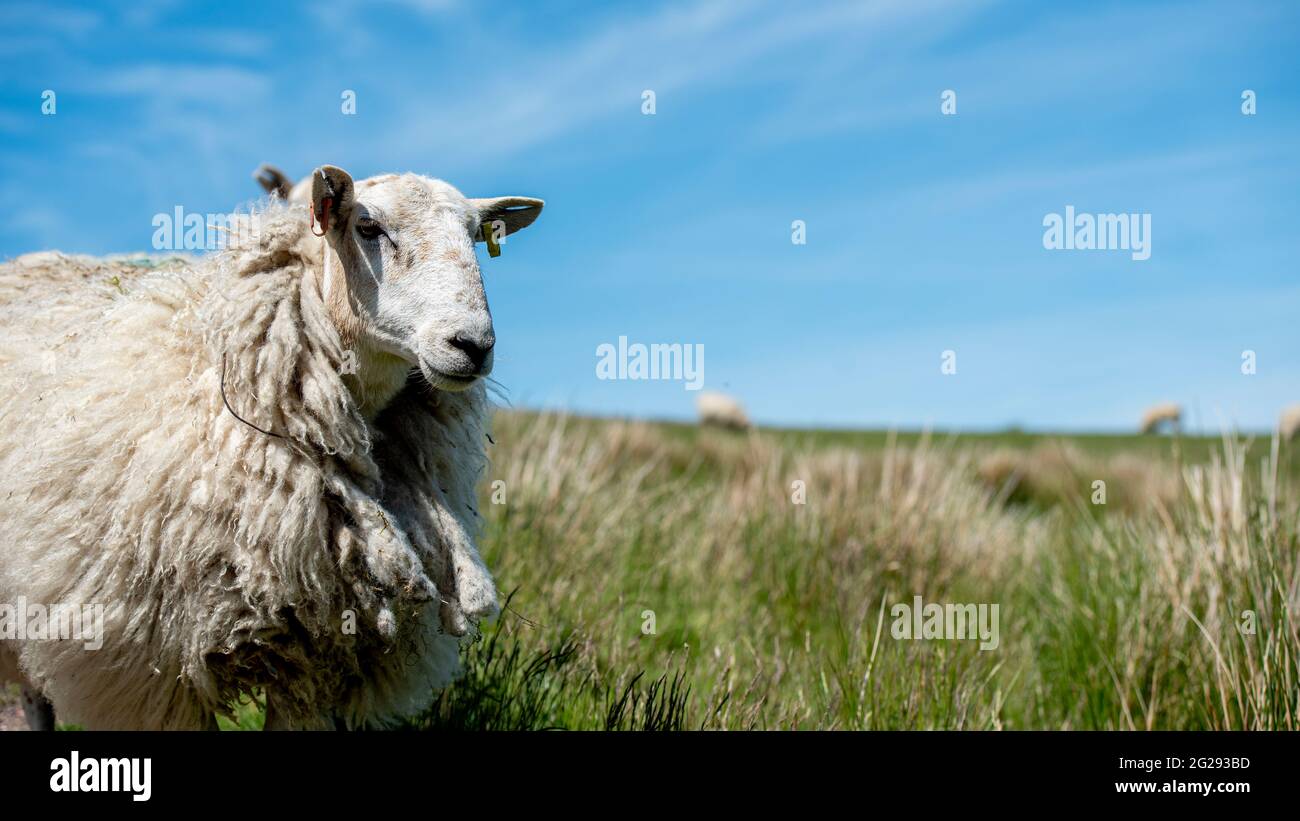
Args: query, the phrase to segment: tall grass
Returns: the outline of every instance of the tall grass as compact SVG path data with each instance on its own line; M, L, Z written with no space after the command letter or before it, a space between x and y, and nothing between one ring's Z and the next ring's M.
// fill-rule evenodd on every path
M1253 449L1230 438L1195 463L1178 447L1159 454L1144 440L1141 458L1111 443L1103 452L1077 442L1037 441L1030 445L922 437L864 447L768 431L749 434L507 412L497 418L492 470L481 509L489 521L483 548L502 588L516 591L502 616L466 654L467 672L414 727L471 729L890 728L1295 728L1300 719L1298 508L1284 449ZM928 602L998 603L1002 636L997 650L980 651L975 641L911 641L892 638L890 607L918 595ZM1106 505L1093 504L1095 480L1106 481Z

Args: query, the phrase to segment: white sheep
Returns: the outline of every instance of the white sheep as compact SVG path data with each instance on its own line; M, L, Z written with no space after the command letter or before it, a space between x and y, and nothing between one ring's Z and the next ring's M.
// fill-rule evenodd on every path
M1177 404L1172 402L1164 402L1152 406L1146 410L1142 417L1140 428L1141 434L1148 434L1154 432L1167 423L1175 432L1180 428L1182 413L1181 407Z
M1279 433L1282 441L1289 441L1297 436L1300 431L1300 404L1294 404L1285 408L1280 415L1279 424Z
M700 423L704 426L715 426L737 430L745 430L751 428L751 423L743 407L738 400L719 392L704 391L697 396L696 405Z
M19 265L0 265L0 369L22 372L23 389L0 396L0 601L102 607L102 646L0 634L0 670L16 662L30 689L45 693L62 719L91 728L206 728L241 696L260 689L267 693L268 727L379 727L424 709L458 671L459 641L498 608L495 586L477 551L476 485L486 468L487 402L482 380L492 369L494 332L473 245L480 222L502 220L510 233L533 223L544 203L528 198L467 199L445 182L409 174L354 181L343 169L323 165L311 176L310 209L271 204L254 235L180 273L160 271L109 288L74 270L37 277ZM41 334L58 367L42 368L31 344L8 346L8 339Z

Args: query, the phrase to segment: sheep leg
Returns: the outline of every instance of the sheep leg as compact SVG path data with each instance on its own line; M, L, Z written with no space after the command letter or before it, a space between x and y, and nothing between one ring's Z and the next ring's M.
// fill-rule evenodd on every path
M275 706L275 699L271 693L267 691L266 698L266 706L263 729L265 731L282 731L295 729L283 718L282 711L277 710Z
M277 708L274 694L268 691L266 695L266 710L263 728L264 731L290 731L313 728L291 722L287 717L284 710Z
M55 715L53 705L38 691L24 683L22 687L22 700L23 710L30 729L34 731L53 731L55 727Z
M309 719L304 723L294 724L287 719L283 710L276 708L276 700L273 694L268 691L266 699L266 709L263 731L325 730L336 729L345 729L345 727L340 727L338 721L327 716L320 716L313 720Z

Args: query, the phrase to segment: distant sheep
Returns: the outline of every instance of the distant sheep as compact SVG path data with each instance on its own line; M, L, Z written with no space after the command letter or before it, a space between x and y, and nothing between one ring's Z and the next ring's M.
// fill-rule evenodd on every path
M704 426L714 426L737 430L748 430L752 425L742 406L736 399L721 393L705 391L699 394L696 403L700 424Z
M1279 433L1282 441L1289 441L1295 438L1300 431L1300 404L1294 404L1284 409L1281 414L1279 422Z
M1147 434L1155 432L1162 426L1167 424L1172 430L1178 431L1181 425L1182 409L1177 403L1167 402L1155 405L1147 409L1141 420L1140 433Z
M487 401L482 379L491 371L494 331L473 246L480 222L502 219L508 234L532 224L544 203L529 198L468 199L444 182L410 174L357 181L337 167L323 166L311 177L309 209L272 203L254 236L181 272L160 270L106 284L90 269L0 266L0 370L23 389L0 392L0 601L103 607L101 647L36 637L0 639L0 666L49 698L61 718L91 728L208 728L240 698L258 689L267 693L268 728L380 727L424 709L458 671L460 640L499 608L495 586L477 551L476 485L486 469ZM55 351L54 367L43 367L39 350Z

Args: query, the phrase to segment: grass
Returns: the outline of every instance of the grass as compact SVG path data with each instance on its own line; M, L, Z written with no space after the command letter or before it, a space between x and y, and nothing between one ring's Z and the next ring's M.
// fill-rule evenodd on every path
M951 728L1296 729L1300 721L1300 590L1296 456L1271 441L1158 437L931 436L766 430L747 435L682 426L503 412L496 421L492 472L481 507L488 522L482 549L502 588L514 592L503 614L466 653L467 674L411 725L419 729ZM891 607L916 595L928 602L999 604L1000 647L981 652L976 641L893 639ZM491 480L504 480L504 499L492 500ZM1106 482L1106 504L1094 504L1097 480Z
M534 651L499 624L488 630L467 655L467 675L453 688L441 694L433 708L413 724L417 729L500 730L565 729L575 701L588 705L593 726L609 730L672 730L685 728L691 688L681 668L648 681L644 672L602 677L582 662L583 642L575 633L562 637L552 645Z

